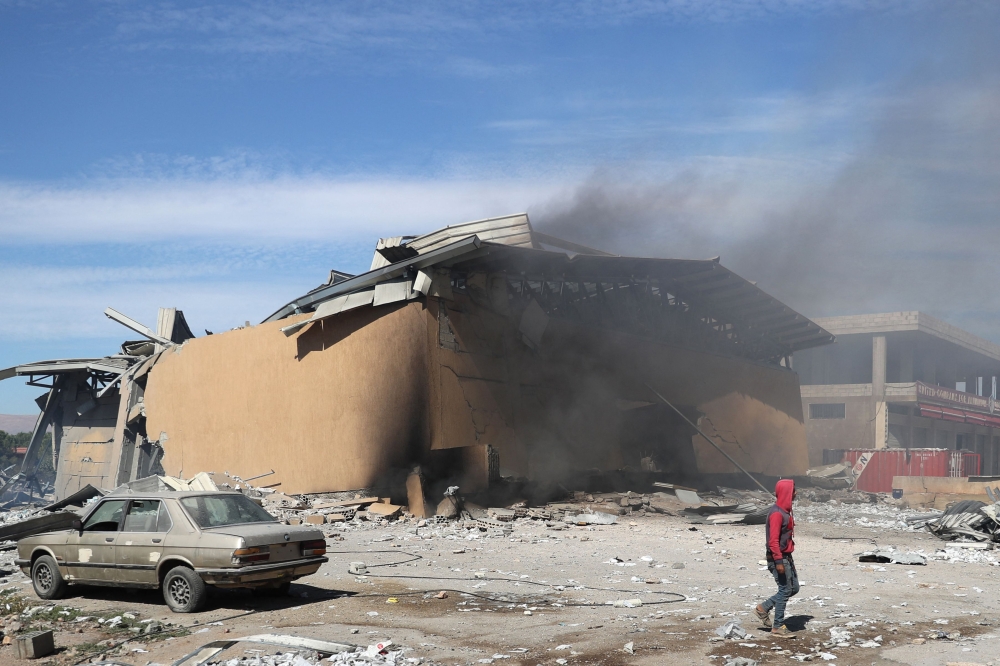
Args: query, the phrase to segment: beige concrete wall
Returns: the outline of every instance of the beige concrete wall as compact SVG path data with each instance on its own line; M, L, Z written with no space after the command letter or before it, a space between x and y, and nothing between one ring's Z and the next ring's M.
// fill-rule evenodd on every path
M894 476L892 485L894 489L901 489L903 493L902 502L905 506L912 507L933 508L943 510L953 503L965 500L976 500L989 503L989 498L986 493L986 487L996 488L1000 483L969 482L967 478L955 477L940 477Z
M146 391L147 429L152 439L165 432L163 466L168 474L189 475L202 471L225 471L246 477L276 469L276 474L267 480L287 492L312 492L369 487L390 467L407 462L409 450L424 448L429 437L426 422L426 331L422 302L357 310L314 324L297 336L287 337L278 330L290 321L275 322L191 340L163 357L150 371Z
M650 342L636 337L551 319L538 351L524 344L517 331L518 312L510 312L504 279L486 275L469 278L469 290L444 303L434 298L399 305L357 309L319 322L288 338L279 331L294 318L193 340L165 354L149 373L145 396L149 438L165 433L163 465L168 474L191 475L200 471L225 471L245 477L276 470L267 480L287 492L315 492L364 488L375 484L395 467L441 460L464 467L458 474L467 492L485 483L487 445L498 451L504 472L539 479L558 478L579 470L639 465L635 452L622 450L624 417L619 400L654 403L647 381L701 423L736 460L752 471L773 475L803 474L808 462L797 375L790 371ZM689 439L689 430L677 429L685 441L673 453L685 466L707 472L733 472L732 465L705 443ZM651 440L671 434L650 431Z
M874 448L876 428L875 404L871 398L848 395L828 395L830 396L802 398L802 412L804 416L809 455L809 464L813 467L822 465L824 449ZM845 403L845 419L812 419L809 415L809 406L813 403Z

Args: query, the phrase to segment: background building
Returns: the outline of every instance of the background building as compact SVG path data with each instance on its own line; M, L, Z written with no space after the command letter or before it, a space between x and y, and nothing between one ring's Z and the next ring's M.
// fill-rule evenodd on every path
M980 455L980 474L1000 474L1000 409L995 409L996 377L1000 375L1000 346L921 312L897 312L816 319L816 323L837 337L835 344L795 353L793 367L799 373L811 466L824 463L823 450L896 447L913 448L941 448L972 451Z

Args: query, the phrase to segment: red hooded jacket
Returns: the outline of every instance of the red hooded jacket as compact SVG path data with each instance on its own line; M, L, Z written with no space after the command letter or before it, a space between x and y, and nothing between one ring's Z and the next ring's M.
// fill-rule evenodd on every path
M794 551L794 519L792 515L792 505L795 488L794 481L790 479L782 479L777 482L775 489L776 501L768 514L765 529L768 559L778 561Z

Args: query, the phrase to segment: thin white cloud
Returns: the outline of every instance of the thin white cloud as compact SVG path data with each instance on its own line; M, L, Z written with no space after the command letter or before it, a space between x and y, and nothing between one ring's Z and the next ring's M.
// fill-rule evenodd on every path
M111 266L80 267L8 265L0 267L0 282L11 287L0 291L0 310L7 313L0 321L0 339L9 344L30 341L100 338L123 339L136 336L105 317L102 312L109 305L151 325L155 320L157 307L179 307L184 310L194 328L227 329L251 320L255 323L301 291L303 286L292 280L248 272L236 273L203 263L156 266L156 253L146 248L150 266L131 266L118 268ZM104 247L95 247L95 263L112 259L100 254ZM321 275L317 274L315 282L320 282Z
M106 19L114 26L111 42L125 49L187 51L261 58L312 55L323 58L336 55L366 69L377 65L357 54L375 49L384 56L394 52L413 63L413 54L424 54L421 64L434 66L441 62L435 56L454 42L472 37L481 41L537 29L583 29L653 23L729 23L798 15L830 15L876 13L913 13L936 5L930 0L562 0L545 3L517 0L501 3L448 0L432 3L391 1L356 3L331 3L318 0L306 0L294 3L255 2L180 6L174 3L105 4Z
M461 221L524 210L529 204L549 197L561 184L522 180L423 181L385 178L361 180L281 176L270 179L213 179L205 182L184 179L88 181L76 184L0 183L0 234L10 242L106 242L132 239L225 238L255 240L355 238L425 230Z

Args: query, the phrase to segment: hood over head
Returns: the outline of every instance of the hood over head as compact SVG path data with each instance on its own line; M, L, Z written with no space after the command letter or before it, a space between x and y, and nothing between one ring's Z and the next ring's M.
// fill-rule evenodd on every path
M777 482L775 487L776 503L782 509L789 512L792 510L792 504L795 487L794 479L782 479Z

